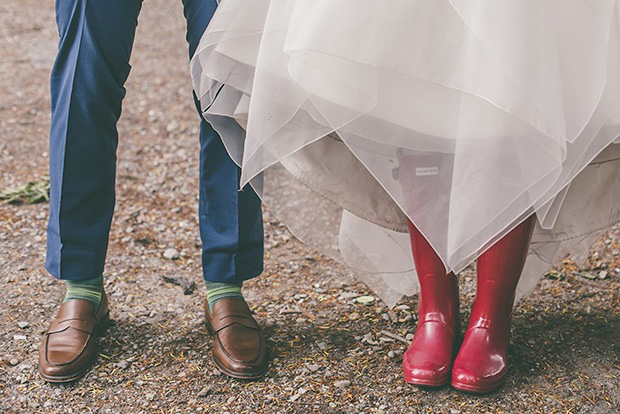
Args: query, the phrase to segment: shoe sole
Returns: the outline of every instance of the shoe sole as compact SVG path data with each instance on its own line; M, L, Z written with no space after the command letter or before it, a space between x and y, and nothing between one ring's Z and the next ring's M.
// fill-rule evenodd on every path
M218 360L212 355L212 359L217 368L224 374L234 379L241 380L257 380L263 377L267 372L268 368L261 372L257 373L247 374L235 372L228 369L222 366Z
M43 373L41 369L40 365L37 367L39 375L47 382L54 383L69 383L77 380L83 377L92 367L96 361L100 353L95 352L92 359L89 362L83 369L76 373L72 375L68 376L49 376ZM95 339L103 335L106 331L110 324L109 311L102 319L96 330L94 331L93 335Z

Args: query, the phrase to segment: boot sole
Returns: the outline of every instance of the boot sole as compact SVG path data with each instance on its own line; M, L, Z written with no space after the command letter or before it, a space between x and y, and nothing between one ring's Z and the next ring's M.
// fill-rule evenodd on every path
M410 377L405 374L404 378L407 383L418 386L427 387L433 387L435 388L444 386L448 384L450 375L449 373L442 377L435 379L431 380L427 379L422 379Z
M485 394L494 392L501 388L505 381L505 376L492 382L481 385L452 381L451 386L457 390L464 392L476 394Z

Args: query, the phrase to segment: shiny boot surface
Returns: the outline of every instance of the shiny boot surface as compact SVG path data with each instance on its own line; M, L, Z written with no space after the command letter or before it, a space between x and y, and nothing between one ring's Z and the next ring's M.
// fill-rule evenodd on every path
M535 220L532 216L515 228L479 257L477 264L477 292L465 338L452 368L452 387L462 391L476 393L487 393L497 390L503 384L507 370L507 353L510 336L511 317L516 288L524 265Z
M457 277L452 273L447 274L442 262L428 242L412 223L409 224L412 249L420 286L418 313L418 323L412 343L403 357L403 371L405 380L409 383L421 386L438 387L448 383L455 353L457 338L459 334L459 301Z

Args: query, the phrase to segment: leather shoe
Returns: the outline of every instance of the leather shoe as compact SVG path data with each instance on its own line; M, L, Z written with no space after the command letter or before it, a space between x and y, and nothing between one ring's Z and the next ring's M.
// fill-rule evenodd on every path
M95 339L106 331L109 321L109 310L107 297L104 291L99 309L95 315L93 303L80 299L72 299L62 304L55 319L44 336L39 349L39 365L38 370L41 376L45 381L59 383L74 381L83 376L94 363L98 355L95 344Z
M209 310L208 302L205 301L206 324L209 331L213 336L213 359L215 364L224 374L237 379L258 379L266 373L268 367L266 342L259 326L253 317L247 304L244 300L236 298L224 298L214 302L212 311Z

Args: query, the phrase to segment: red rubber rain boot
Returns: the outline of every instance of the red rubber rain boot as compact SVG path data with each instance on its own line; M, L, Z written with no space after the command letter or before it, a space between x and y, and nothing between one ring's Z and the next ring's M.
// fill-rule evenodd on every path
M405 380L409 383L422 386L442 386L449 382L452 363L454 357L460 322L459 315L459 298L457 277L452 273L447 274L443 263L422 234L409 221L409 227L412 249L420 286L418 313L418 322L413 341L403 357L403 371Z
M503 383L507 369L507 351L510 335L511 318L516 288L524 266L535 221L534 215L522 223L501 239L478 258L477 267L477 291L469 323L464 340L453 366L452 375L452 386L458 390L475 393L487 393L497 390Z

